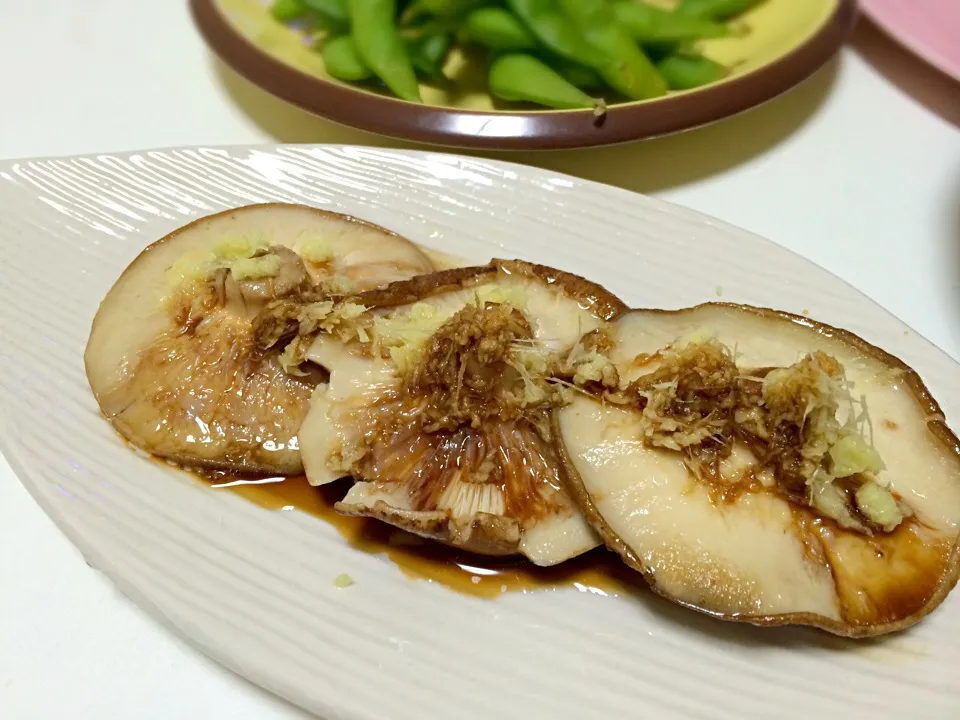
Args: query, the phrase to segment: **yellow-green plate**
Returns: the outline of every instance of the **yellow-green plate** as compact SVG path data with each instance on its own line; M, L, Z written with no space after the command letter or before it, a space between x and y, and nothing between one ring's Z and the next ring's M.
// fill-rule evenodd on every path
M705 55L733 69L725 80L694 90L671 93L660 99L612 104L600 120L589 110L547 110L502 108L484 91L482 70L455 51L444 71L456 80L450 91L422 85L423 104L402 101L367 87L351 86L329 77L320 54L312 47L311 38L276 21L269 13L269 0L190 0L194 18L208 44L228 65L261 88L304 109L340 123L389 136L449 146L492 149L556 149L605 145L677 132L730 116L773 98L804 80L836 53L852 29L856 16L856 0L766 0L741 18L750 31L731 37L704 41L698 46Z

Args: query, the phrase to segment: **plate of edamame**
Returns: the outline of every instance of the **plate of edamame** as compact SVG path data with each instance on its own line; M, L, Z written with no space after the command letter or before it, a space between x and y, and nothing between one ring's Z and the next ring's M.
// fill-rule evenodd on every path
M270 93L333 121L389 136L439 145L493 149L553 149L607 145L680 131L727 117L770 99L803 81L838 51L857 17L855 0L499 0L190 0L195 20L208 44L233 69Z

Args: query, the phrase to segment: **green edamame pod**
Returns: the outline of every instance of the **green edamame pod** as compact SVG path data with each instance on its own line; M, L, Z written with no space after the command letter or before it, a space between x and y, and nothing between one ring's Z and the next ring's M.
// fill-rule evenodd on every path
M493 61L489 71L488 82L491 93L502 100L531 102L553 108L567 109L578 108L603 108L602 101L595 100L570 83L546 64L531 55L518 53L508 53L500 56Z
M348 82L355 82L365 80L373 76L373 72L360 56L353 39L349 34L329 39L323 44L322 55L327 72L335 78Z
M398 19L407 11L410 6L414 4L415 0L397 0L397 6L395 10L395 17Z
M482 0L415 0L401 13L401 24L406 24L425 15L430 15L437 17L448 18L460 16L477 6Z
M683 0L675 12L683 16L722 21L742 13L759 3L762 0Z
M306 17L312 21L312 29L316 32L323 33L329 36L339 36L349 31L348 24L314 13L311 13Z
M411 60L416 71L430 79L439 82L446 82L446 77L442 74L443 66L452 43L451 36L447 33L438 33L423 37L412 42L409 49Z
M612 6L617 21L623 27L640 43L681 43L706 38L724 37L730 34L730 28L723 24L695 17L684 16L631 0L617 0Z
M440 17L447 17L459 15L477 6L481 0L418 0L425 10L431 14Z
M333 21L338 24L345 25L349 24L349 16L346 0L298 0L309 10L318 14L327 20Z
M606 86L601 76L594 69L584 66L560 60L554 60L550 63L566 80L575 86L583 90L603 90Z
M561 10L556 0L506 0L507 5L532 34L548 49L567 60L598 69L610 63L606 53L597 49L585 40L576 24L571 21Z
M348 6L352 29L352 36L360 56L376 75L401 99L416 102L422 102L416 76L404 42L395 23L395 0L349 0Z
M460 20L452 18L429 18L415 24L401 27L401 35L408 40L415 40L438 34L453 34L461 25Z
M421 41L419 45L419 56L424 61L435 67L442 65L445 59L451 45L451 39L449 35L444 33L429 36Z
M728 74L728 69L724 66L700 55L675 54L667 57L657 64L657 68L660 73L667 81L671 89L678 90L689 90L718 81Z
M611 60L595 68L602 78L615 90L630 99L642 100L665 95L668 85L657 71L654 65L638 46L631 35L618 23L610 6L605 0L559 0L561 8L579 29L586 41L599 51L606 52Z
M270 10L272 16L277 20L281 22L287 22L298 18L302 16L306 13L306 8L301 0L275 0Z
M474 42L494 50L532 50L538 47L538 41L512 13L502 8L488 7L474 10L467 15L461 28L464 41Z

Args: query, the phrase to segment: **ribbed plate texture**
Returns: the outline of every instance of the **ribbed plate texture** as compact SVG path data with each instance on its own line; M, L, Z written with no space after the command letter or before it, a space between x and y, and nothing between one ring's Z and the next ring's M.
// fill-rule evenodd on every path
M404 577L386 558L355 551L322 521L294 512L270 512L138 456L123 445L100 414L85 379L81 355L98 301L141 248L189 220L227 208L262 201L302 202L380 223L424 245L481 262L493 257L524 258L584 274L637 306L678 307L718 298L801 312L847 328L897 354L919 371L954 422L960 417L960 371L947 356L847 284L768 241L696 213L631 193L527 167L447 155L348 147L281 146L249 148L198 148L0 164L0 447L21 480L93 566L107 574L129 597L225 666L324 718L577 718L960 717L960 597L950 597L941 609L909 633L878 641L844 641L803 629L765 630L722 623L651 597L609 597L572 590L535 592L482 600ZM352 575L356 585L341 591L333 582L341 572Z

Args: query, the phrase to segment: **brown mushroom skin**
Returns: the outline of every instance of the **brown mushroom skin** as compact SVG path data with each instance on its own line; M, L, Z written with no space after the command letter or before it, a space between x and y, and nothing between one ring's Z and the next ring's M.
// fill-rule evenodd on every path
M348 469L359 481L335 508L343 514L375 518L415 534L481 555L500 556L523 554L538 564L552 564L568 551L576 555L595 546L597 539L584 525L575 507L559 486L555 446L549 435L549 418L545 409L540 416L526 418L518 425L505 420L491 421L474 430L459 428L423 435L411 431L407 437L401 428L378 440L373 450ZM565 317L579 310L599 324L626 310L623 303L600 286L572 274L516 260L495 260L484 266L448 270L422 276L359 295L355 301L370 309L387 310L423 302L449 294L469 298L474 288L506 280L536 289L567 304ZM330 389L315 401L316 412L311 412L304 425L304 454L308 477L315 485L331 481L347 472L347 467L328 468L329 453L342 456L344 446L313 446L309 438L343 438L353 434L349 427L373 427L383 399L353 407L351 398L363 373L372 373L363 383L375 387L386 381L380 371L369 370L362 358L330 358L331 376ZM418 467L417 478L443 477L454 458L446 456L449 438L465 436L451 445L455 447L500 447L509 461L502 465L495 459L493 477L502 477L504 498L517 515L480 512L458 515L436 505L440 493L425 493L419 501L405 489L413 457L427 458ZM358 363L356 373L349 382L337 369ZM476 468L464 460L463 472L470 476ZM352 413L370 413L361 419L348 419ZM527 438L514 445L502 438ZM546 527L559 528L556 541ZM580 328L574 324L571 336L572 343ZM525 479L522 467L530 467L530 477ZM511 502L510 498L523 497L524 502ZM389 376L385 360L382 372ZM339 394L342 380L345 395ZM545 550L539 554L532 546Z
M807 625L838 635L855 638L883 635L910 627L938 607L960 577L960 538L955 517L932 519L921 512L903 522L893 533L870 537L844 530L805 507L791 505L792 531L802 543L812 566L825 567L836 598L836 612L829 615L816 612L749 612L749 587L739 571L725 577L722 563L712 577L702 576L702 567L686 577L690 586L677 585L677 572L661 573L666 564L662 550L651 554L646 540L637 544L623 523L611 522L612 517L600 508L611 508L611 497L595 482L584 479L592 473L583 462L583 447L572 448L571 408L555 410L552 420L555 434L559 439L559 454L568 490L607 546L621 556L626 564L643 575L654 591L672 601L720 619L762 626ZM944 495L951 508L960 496L960 443L946 424L941 409L916 372L899 359L847 331L794 315L770 309L719 303L712 303L677 311L653 310L631 311L652 320L658 327L675 322L684 329L676 335L687 333L692 322L709 331L727 314L740 315L752 322L783 323L810 333L809 338L822 338L828 349L843 346L870 362L890 370L898 392L905 392L925 429L919 430L922 439L949 468ZM902 476L891 478L894 490L908 494ZM730 612L739 599L744 601L745 612ZM877 440L882 457L885 439Z
M270 203L243 207L201 218L149 245L128 266L104 298L93 321L84 357L88 381L104 415L128 442L146 451L185 466L244 473L295 475L303 472L297 439L298 428L306 413L317 378L287 376L276 361L277 352L261 352L254 342L251 320L260 306L279 295L285 296L333 276L350 277L358 292L434 269L431 262L415 245L388 230L354 218L306 206ZM170 310L168 270L186 254L211 249L220 239L237 237L264 240L281 256L281 272L275 280L232 283L234 293L219 291L204 300L202 323L180 317ZM320 236L332 247L330 259L300 261L295 253L304 241ZM227 296L226 302L211 303L216 294Z
M609 321L627 311L628 307L623 302L604 287L575 274L550 267L516 259L511 260L494 258L487 265L451 268L388 284L383 287L365 292L357 296L356 302L370 308L390 308L413 303L441 294L460 290L494 279L499 272L536 281L548 286L554 286L567 296L577 301L580 307L604 321Z

